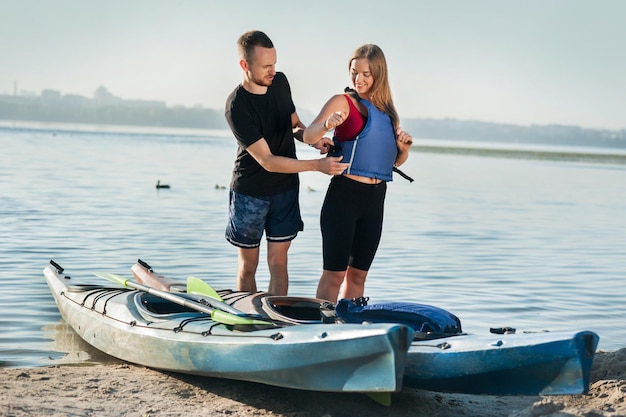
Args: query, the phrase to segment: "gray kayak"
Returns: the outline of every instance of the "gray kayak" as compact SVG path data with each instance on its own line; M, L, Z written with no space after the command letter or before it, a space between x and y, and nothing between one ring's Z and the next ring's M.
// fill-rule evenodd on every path
M56 263L45 267L43 273L63 319L90 345L105 353L122 360L156 369L205 376L242 380L295 389L336 392L392 392L401 390L408 349L414 334L410 327L393 323L330 325L321 323L305 326L285 324L227 324L220 319L214 320L210 314L185 307L144 291L115 287L76 283ZM192 305L198 302L197 298L189 298Z

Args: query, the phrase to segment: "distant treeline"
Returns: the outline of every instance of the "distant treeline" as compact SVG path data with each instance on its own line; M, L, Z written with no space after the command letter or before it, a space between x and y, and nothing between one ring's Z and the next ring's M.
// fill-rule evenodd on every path
M0 95L0 119L11 121L33 121L96 124L129 125L160 127L177 127L207 129L224 129L228 128L223 111L198 107L193 108L179 107L128 105L121 104L113 105L96 104L91 99L75 103L64 100L50 102L37 97L6 96ZM410 132L415 138L457 140L492 141L496 142L537 144L626 148L626 130L617 131L596 129L587 129L575 126L549 125L540 125L524 126L474 121L464 121L452 119L403 119L402 124L404 129Z
M42 100L8 96L0 96L0 119L8 120L95 124L127 125L216 129L222 129L228 127L224 117L224 112L205 108L170 107L109 105L89 105L91 106L48 103Z
M474 121L462 121L451 119L438 120L430 119L405 119L402 123L404 129L412 133L414 137L433 139L488 141L499 142L553 145L584 146L620 148L626 148L626 130L617 131L598 129L587 129L576 126L550 125L537 125L525 126Z

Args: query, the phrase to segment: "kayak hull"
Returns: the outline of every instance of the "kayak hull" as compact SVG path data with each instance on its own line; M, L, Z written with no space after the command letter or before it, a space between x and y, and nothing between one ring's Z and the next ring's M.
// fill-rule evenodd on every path
M569 332L562 331L479 336L475 335L463 335L434 340L414 341L409 350L404 382L405 386L435 391L471 394L506 395L553 395L582 394L588 392L591 366L599 338L595 333L589 331Z
M296 389L336 392L393 392L401 389L408 348L414 332L406 326L394 324L351 325L339 326L324 324L261 328L239 328L214 322L207 314L191 311L163 314L146 309L145 293L116 288L74 285L54 267L48 265L43 272L63 319L88 343L101 351L122 360L156 369L205 376L249 381Z

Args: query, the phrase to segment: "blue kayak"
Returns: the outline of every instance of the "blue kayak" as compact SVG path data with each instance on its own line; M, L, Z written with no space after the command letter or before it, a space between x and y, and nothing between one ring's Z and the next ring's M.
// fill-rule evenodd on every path
M462 335L431 340L413 340L409 351L404 380L405 386L435 391L471 394L504 395L549 395L582 394L588 392L591 367L599 339L597 335L590 331L560 331L556 332L521 333L496 335Z

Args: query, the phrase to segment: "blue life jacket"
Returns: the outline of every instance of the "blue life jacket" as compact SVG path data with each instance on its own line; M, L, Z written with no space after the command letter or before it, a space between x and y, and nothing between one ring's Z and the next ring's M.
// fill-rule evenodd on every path
M335 141L335 145L340 147L343 155L342 162L351 164L344 173L356 175L388 181L392 181L392 172L398 152L394 128L390 116L379 110L368 100L362 99L360 101L367 107L368 113L367 121L362 131L354 140L341 142Z
M336 316L348 323L360 323L364 322L381 323L395 323L404 324L411 327L417 332L425 333L458 334L462 332L461 323L457 316L443 309L431 305L403 302L395 302L367 305L367 298L356 300L340 299L335 308Z

